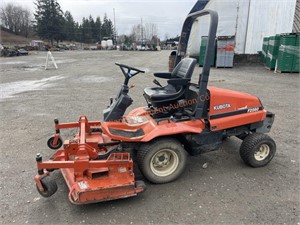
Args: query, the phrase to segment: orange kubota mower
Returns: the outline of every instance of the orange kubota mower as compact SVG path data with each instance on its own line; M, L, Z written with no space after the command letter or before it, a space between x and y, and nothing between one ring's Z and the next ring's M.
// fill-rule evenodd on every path
M275 115L265 110L259 98L248 94L207 86L210 68L210 60L214 45L218 20L217 12L208 10L203 10L190 13L185 21L180 40L188 39L191 26L197 17L210 14L210 25L208 43L203 69L197 84L191 83L191 78L196 62L193 58L183 58L186 46L182 40L177 52L176 65L172 73L155 73L154 76L167 80L167 86L162 86L155 80L157 87L147 88L143 91L148 106L137 108L125 115L125 111L133 102L128 94L129 88L128 84L130 79L143 71L126 65L118 64L124 75L125 79L115 99L112 99L109 107L103 111L104 121L90 121L84 116L80 117L78 122L68 123L60 123L55 119L55 135L48 140L48 146L52 149L58 149L48 161L43 161L41 155L37 154L36 158L38 170L35 180L39 193L46 198L52 195L57 191L57 185L50 175L52 171L59 169L63 175L69 190L69 200L75 204L84 204L134 196L146 189L143 181L136 181L133 170L133 161L129 152L124 149L129 149L135 154L137 163L144 177L150 182L159 184L174 181L181 175L185 168L187 159L187 153L194 155L218 149L225 137L236 136L243 140L240 150L240 156L245 163L253 167L261 167L269 163L275 154L276 148L275 142L265 134L270 131ZM72 140L67 140L63 142L60 136L60 129L78 128L78 132Z

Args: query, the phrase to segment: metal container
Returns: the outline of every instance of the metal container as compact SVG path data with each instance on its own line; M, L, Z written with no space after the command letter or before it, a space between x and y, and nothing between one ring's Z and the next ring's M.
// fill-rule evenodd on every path
M233 67L233 63L234 53L235 43L234 36L219 36L217 39L217 49L216 66L217 68L220 67L232 68Z

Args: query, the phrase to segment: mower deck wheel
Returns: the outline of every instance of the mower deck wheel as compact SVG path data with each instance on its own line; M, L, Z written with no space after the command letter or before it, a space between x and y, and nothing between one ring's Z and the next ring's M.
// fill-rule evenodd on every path
M55 144L53 143L54 139L54 136L53 136L49 138L47 142L47 146L51 149L55 150L60 148L62 146L63 142L61 138L59 136L57 143Z
M146 186L144 182L145 181L137 180L139 181L135 181L135 187L140 188L144 188L142 189L146 190Z
M55 181L48 176L46 176L41 179L41 182L44 189L44 191L42 191L37 187L38 192L44 197L49 197L53 195L57 190L57 185Z
M273 139L267 135L266 134L258 133L252 133L254 134L249 134L244 140L240 148L240 155L242 159L245 163L246 164L252 167L262 167L266 165L271 161L275 154L276 150L276 145Z
M181 143L175 139L171 138L160 138L145 144L143 144L137 152L137 159L139 167L142 173L150 182L159 184L160 183L165 183L173 181L177 179L181 175L185 168L186 162L187 154Z

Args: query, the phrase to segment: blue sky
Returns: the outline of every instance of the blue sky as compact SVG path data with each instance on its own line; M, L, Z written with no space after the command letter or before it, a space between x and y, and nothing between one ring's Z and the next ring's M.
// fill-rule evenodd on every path
M87 17L91 14L95 19L97 15L103 18L104 13L107 13L108 17L113 21L113 8L115 8L116 27L117 27L118 34L130 34L132 26L140 23L142 18L144 23L153 23L157 25L159 38L164 38L167 33L170 38L180 34L181 28L185 18L193 6L196 2L196 0L127 0L124 1L120 0L58 0L59 3L63 11L69 10L76 21L81 22L83 17ZM35 11L33 1L31 0L2 0L2 4L8 3L10 2L24 6L31 10L33 12Z

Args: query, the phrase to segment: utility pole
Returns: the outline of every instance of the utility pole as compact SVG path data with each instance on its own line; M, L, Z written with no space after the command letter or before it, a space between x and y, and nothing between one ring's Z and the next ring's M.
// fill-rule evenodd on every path
M114 34L114 39L115 41L116 42L116 38L117 34L116 30L116 26L115 13L115 8L113 8L114 24L114 31L113 36ZM115 43L115 44L116 44L116 43Z
M114 27L116 30L116 26L115 15L115 8L113 8L113 12L114 20Z
M143 22L141 17L141 41L143 45Z

